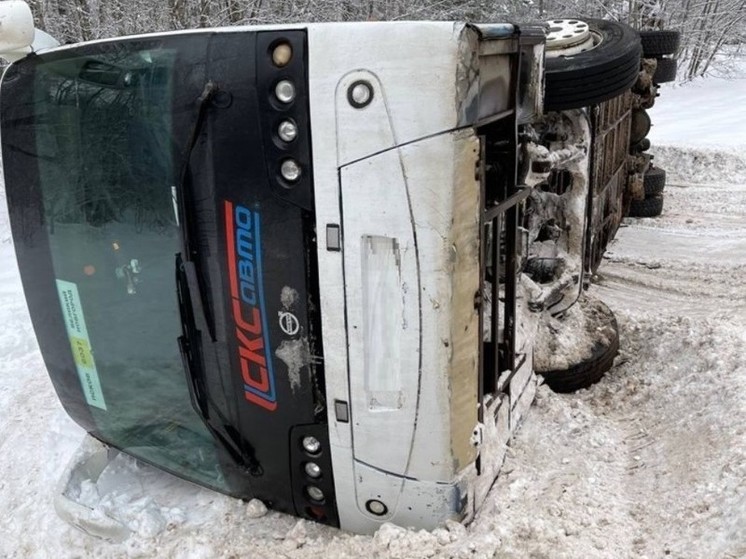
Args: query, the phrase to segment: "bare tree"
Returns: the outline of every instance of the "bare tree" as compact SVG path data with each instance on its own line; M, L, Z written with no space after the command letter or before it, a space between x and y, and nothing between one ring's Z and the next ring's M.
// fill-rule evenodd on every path
M29 0L38 26L65 42L69 42L137 33L213 26L312 21L396 20L415 19L486 21L534 21L565 16L597 17L624 21L637 28L662 28L680 30L682 37L679 55L687 78L692 78L707 72L719 54L732 45L746 40L746 0L566 0L504 0L500 2L487 2L482 0L169 0L160 3L149 0Z

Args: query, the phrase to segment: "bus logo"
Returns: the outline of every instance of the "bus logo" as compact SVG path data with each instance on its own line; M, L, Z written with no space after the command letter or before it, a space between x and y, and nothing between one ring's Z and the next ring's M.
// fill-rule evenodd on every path
M224 200L228 269L231 299L231 313L234 324L245 397L247 401L273 412L277 407L274 370L270 350L270 343L263 285L261 239L261 222L259 213Z
M298 319L295 315L289 312L278 312L278 320L280 327L284 333L289 336L293 336L299 332L300 326Z

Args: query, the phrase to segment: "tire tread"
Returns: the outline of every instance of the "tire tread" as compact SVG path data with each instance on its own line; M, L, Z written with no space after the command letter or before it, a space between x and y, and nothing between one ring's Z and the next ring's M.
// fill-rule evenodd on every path
M595 49L572 56L551 58L546 61L545 111L555 111L573 109L600 103L622 94L633 86L638 77L640 60L642 49L637 33L626 25L597 19L584 19L590 26L604 35L604 41Z
M663 195L658 195L656 196L648 197L642 200L631 200L629 214L630 217L657 217L662 213L663 205Z
M664 169L657 167L651 168L644 174L644 186L646 199L655 196L656 196L662 193L664 189L666 181L666 173Z
M680 41L680 35L678 31L670 30L655 30L653 31L640 31L640 35L642 46L643 56L649 58L653 58L676 53L679 47Z
M675 80L677 72L677 60L670 58L657 58L657 66L652 78L654 83L658 84L671 82Z
M536 373L543 376L546 384L555 392L562 393L570 393L582 388L586 388L599 381L603 376L613 365L614 358L618 354L619 346L618 328L614 320L614 330L616 334L609 346L598 344L590 358L564 370L556 370Z

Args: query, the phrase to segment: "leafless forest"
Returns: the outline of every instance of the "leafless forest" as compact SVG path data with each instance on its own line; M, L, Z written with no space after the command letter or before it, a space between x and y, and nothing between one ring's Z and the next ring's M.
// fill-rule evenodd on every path
M609 18L627 22L637 28L667 28L681 30L680 74L690 78L705 73L717 55L727 49L731 51L746 40L746 0L506 0L495 2L480 0L144 0L28 0L36 17L37 25L64 42L71 42L146 32L191 28L284 22L432 19L436 20L501 21L537 21L560 16L580 16Z

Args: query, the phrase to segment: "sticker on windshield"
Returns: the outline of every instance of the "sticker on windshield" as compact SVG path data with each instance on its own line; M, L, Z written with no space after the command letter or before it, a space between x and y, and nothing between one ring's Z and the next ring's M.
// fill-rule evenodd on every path
M92 406L105 410L107 410L92 352L78 291L76 284L58 279L56 281L58 293L68 336L77 370L83 389L87 403Z

